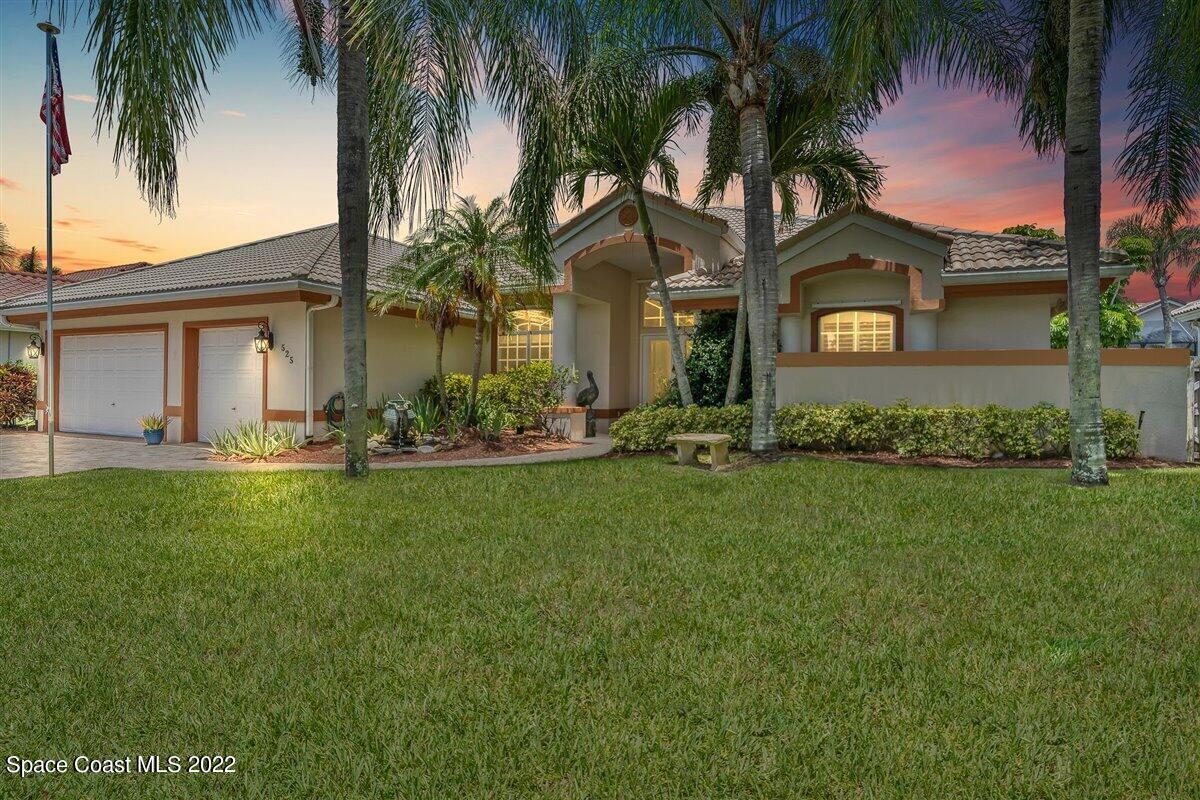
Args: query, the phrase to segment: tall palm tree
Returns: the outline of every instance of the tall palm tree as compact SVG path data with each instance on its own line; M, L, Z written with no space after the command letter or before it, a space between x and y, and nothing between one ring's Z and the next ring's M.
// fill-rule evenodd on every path
M1167 286L1173 274L1178 270L1189 274L1189 289L1200 282L1200 225L1179 223L1174 214L1166 213L1154 219L1143 213L1136 213L1119 219L1110 225L1106 234L1107 244L1122 247L1139 263L1139 268L1148 273L1158 292L1164 335L1164 347L1169 348L1173 345L1173 329Z
M639 62L638 55L619 49L601 51L567 91L564 101L568 146L565 174L568 197L575 208L582 208L589 181L605 183L631 197L637 209L639 223L653 270L662 306L673 370L683 406L694 404L685 366L684 349L675 318L656 236L646 201L647 183L653 180L668 197L679 198L678 170L671 152L679 135L697 124L701 98L693 81L664 79Z
M1100 400L1099 264L1101 175L1100 132L1100 81L1112 39L1126 30L1136 38L1139 56L1131 74L1127 141L1117 161L1117 173L1150 214L1186 217L1200 187L1200 65L1194 54L1200 46L1200 26L1196 25L1195 4L1189 0L1155 0L1146 4L1127 0L1023 0L1014 6L1013 24L1022 37L1027 74L1018 117L1023 138L1041 155L1064 153L1064 210L1068 251L1069 379L1071 390L1072 482L1078 485L1100 485L1108 483Z
M453 208L433 210L428 216L425 225L410 238L409 249L398 263L399 267L413 269L411 281L449 297L460 297L474 309L474 346L469 405L472 416L476 407L485 335L489 323L498 331L504 328L507 317L505 290L514 284L523 289L544 286L553 276L553 266L548 260L528 261L523 229L516 223L503 198L496 198L481 207L473 197L459 197Z
M415 317L430 324L435 336L435 377L440 407L444 418L448 418L450 410L445 385L443 362L445 335L459 323L459 306L461 299L461 287L446 283L421 283L417 278L418 272L403 264L393 266L390 276L390 288L372 295L370 303L372 309L382 315L394 308L415 304Z
M172 0L89 0L85 5L47 0L43 4L63 17L69 7L89 19L86 47L95 53L97 130L115 130L115 162L129 164L150 207L172 216L178 197L177 155L195 131L201 117L208 76L239 41L254 36L286 6L290 56L300 77L315 86L326 79L332 38L338 61L338 199L347 416L346 475L366 474L366 278L368 234L371 223L388 226L443 202L468 153L467 138L476 86L482 85L506 119L514 121L537 95L541 67L569 58L579 29L577 4L563 0L442 0L436 4L397 0L212 0L203 3ZM487 66L481 70L477 58L482 46Z
M919 72L935 71L942 79L1006 91L1012 88L1015 60L997 22L1001 8L998 0L666 0L648 4L614 3L614 12L633 6L630 29L649 31L650 45L663 55L683 58L694 69L714 69L735 117L747 232L743 279L746 283L754 396L750 450L766 454L779 449L774 427L775 365L778 346L778 278L772 191L774 182L767 110L772 84L787 79L804 86L818 69L824 75L822 97L835 106L853 105L864 122L900 93L905 65Z

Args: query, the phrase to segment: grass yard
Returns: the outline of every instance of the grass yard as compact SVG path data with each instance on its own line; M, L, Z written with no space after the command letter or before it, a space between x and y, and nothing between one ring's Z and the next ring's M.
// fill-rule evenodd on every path
M0 771L0 797L502 798L967 797L1195 798L1200 781L1200 472L1119 472L1108 491L1071 490L1061 472L895 468L804 460L715 476L647 457L524 467L380 472L358 485L330 473L177 474L110 471L0 484L0 758L221 754L237 756L237 774L16 777Z

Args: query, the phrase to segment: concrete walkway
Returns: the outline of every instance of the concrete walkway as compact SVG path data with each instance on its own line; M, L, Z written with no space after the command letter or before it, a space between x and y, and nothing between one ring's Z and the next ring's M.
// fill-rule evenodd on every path
M106 468L125 468L172 471L189 470L252 471L315 470L341 470L341 464L272 464L211 461L207 448L196 444L147 446L139 439L61 434L55 435L55 458L56 474ZM567 450L525 455L452 461L397 462L372 465L372 469L400 469L512 465L576 460L601 456L611 451L611 440L606 436L598 436L582 446ZM0 479L47 475L47 436L38 433L3 431L0 435Z

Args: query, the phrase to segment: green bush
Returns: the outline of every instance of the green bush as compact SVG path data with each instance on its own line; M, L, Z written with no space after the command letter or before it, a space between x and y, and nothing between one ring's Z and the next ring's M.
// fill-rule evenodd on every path
M548 362L533 362L502 373L488 373L481 376L479 384L479 401L503 409L507 414L510 425L528 427L543 424L543 411L563 404L563 393L566 386L575 379L574 372L567 367L555 366ZM448 402L452 410L461 408L469 399L471 376L463 373L448 373L444 377ZM436 377L429 377L420 391L420 396L437 397Z
M36 372L32 366L18 361L0 363L0 425L9 426L33 416L35 408L36 394Z
M694 402L702 406L720 406L724 404L732 355L736 321L736 311L702 311L691 335L691 349L684 363ZM751 394L751 360L749 352L749 337L746 336L737 402L749 401ZM678 386L673 376L655 405L677 405L681 403Z
M704 407L695 405L684 408L673 406L643 406L632 410L611 423L610 434L615 450L632 452L661 450L668 448L667 437L683 433L726 433L733 437L733 447L746 448L749 442L751 415L749 403L725 407Z
M953 406L945 407L914 406L904 401L881 409L859 401L835 405L812 403L785 405L776 411L776 429L782 448L814 451L893 452L903 456L951 456L979 460L995 456L1014 458L1034 458L1067 455L1069 439L1068 411L1045 403L1022 410L991 405L980 407ZM733 436L733 447L745 448L749 439L750 405L723 408L642 406L617 419L610 428L614 450L632 452L665 450L669 436L681 433L727 433ZM1107 409L1103 412L1108 455L1112 458L1128 458L1138 454L1139 434L1135 418L1123 411Z

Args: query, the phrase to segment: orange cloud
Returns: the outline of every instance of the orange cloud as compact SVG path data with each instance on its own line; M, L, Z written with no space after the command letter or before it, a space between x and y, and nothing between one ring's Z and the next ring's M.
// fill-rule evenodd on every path
M19 183L14 180L0 175L0 187L13 191L20 191L21 188Z
M117 237L98 237L102 240L140 251L146 253L155 253L161 251L161 247L132 239Z

